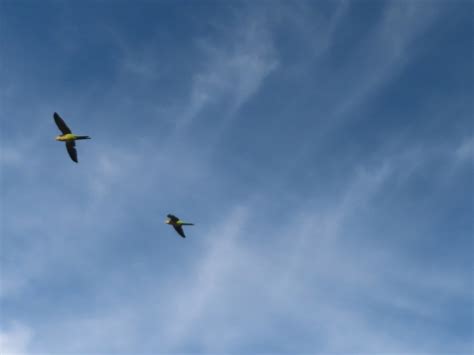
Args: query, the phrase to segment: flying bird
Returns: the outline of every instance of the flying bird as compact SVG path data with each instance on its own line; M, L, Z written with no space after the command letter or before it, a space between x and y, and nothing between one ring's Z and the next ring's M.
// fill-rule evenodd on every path
M90 136L80 136L73 134L70 129L56 111L53 116L56 124L63 135L58 135L56 138L57 141L61 141L65 142L67 151L70 157L74 162L78 162L77 156L77 152L75 146L75 141L78 140L90 139Z
M182 226L187 225L195 225L192 223L188 223L181 220L177 217L171 214L168 214L167 217L168 217L165 221L165 223L173 226L173 227L179 235L183 238L185 238L186 237L183 230Z

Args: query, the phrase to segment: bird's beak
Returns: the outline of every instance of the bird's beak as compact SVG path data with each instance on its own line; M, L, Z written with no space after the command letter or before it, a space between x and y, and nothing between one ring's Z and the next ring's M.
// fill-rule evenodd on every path
M169 224L170 220L168 219L166 219L164 223L167 224Z
M55 137L55 140L58 141L59 141L59 136Z

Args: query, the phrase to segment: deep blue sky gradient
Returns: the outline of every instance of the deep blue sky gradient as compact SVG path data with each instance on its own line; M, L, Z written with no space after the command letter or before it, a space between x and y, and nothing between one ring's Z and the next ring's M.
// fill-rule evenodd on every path
M473 352L473 159L473 3L469 1L399 1L0 1L1 169L0 349L7 353L141 354L180 353L467 353ZM51 115L57 110L76 134L89 134L93 140L78 142L79 165L71 162L62 143L53 140L58 132ZM162 222L168 212L195 223L184 241Z

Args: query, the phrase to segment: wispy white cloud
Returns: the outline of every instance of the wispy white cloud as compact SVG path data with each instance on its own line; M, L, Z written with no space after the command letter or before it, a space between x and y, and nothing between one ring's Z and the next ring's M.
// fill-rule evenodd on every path
M248 261L246 254L237 241L247 218L248 208L240 207L234 210L231 215L224 219L214 229L210 231L206 238L209 250L194 271L184 279L174 291L173 303L167 321L167 326L165 340L170 350L182 347L183 339L193 332L193 339L205 335L200 332L196 335L196 324L200 323L207 314L220 303L218 299L222 292L222 288L228 285L227 277L239 266Z
M349 13L351 5L350 1L343 0L341 1L334 1L330 4L336 6L330 15L323 15L323 13L315 9L311 1L287 2L280 2L279 5L273 8L274 16L286 31L291 30L296 31L298 40L304 41L304 55L310 57L303 60L301 64L309 62L313 64L319 59L327 53L334 41L336 33L344 23L344 21ZM305 65L301 67L306 70Z
M77 165L24 167L20 162L34 151L34 146L25 150L8 149L6 163L33 173L34 179L48 179L41 192L34 188L9 199L14 216L8 216L8 230L19 234L2 239L9 242L9 259L2 259L2 300L28 296L49 277L85 280L61 292L87 294L82 305L67 303L68 312L52 310L47 323L28 314L26 325L9 328L0 335L0 344L7 349L86 353L113 352L143 353L170 352L252 352L258 348L267 352L360 352L469 351L469 344L462 339L445 344L422 333L424 327L410 327L409 319L421 320L425 326L441 324L447 317L446 303L472 296L467 273L453 272L445 262L437 268L418 262L394 241L398 235L379 235L369 228L376 219L388 216L376 202L394 179L402 189L440 150L420 144L382 152L375 163L361 160L355 169L344 170L341 186L330 198L319 199L309 186L302 186L305 198L288 204L288 212L271 219L268 212L280 199L278 188L260 192L257 186L248 189L259 196L251 201L241 197L234 208L222 202L229 192L220 187L222 172L193 146L174 141L160 142L155 132L140 132L142 138L118 144L105 134L80 153L89 158ZM223 106L225 122L264 88L265 80L281 66L271 27L254 14L243 21L244 25L226 27L226 36L200 38L195 76L188 81L189 97L178 102L183 108L176 111L183 128L208 120L201 115L214 105ZM348 80L337 101L346 99L339 113L337 104L333 115L345 115L367 100L402 67L404 54L437 11L417 23L422 10L418 4L391 2L380 24L358 50L376 55L361 67L351 64L338 80L348 73L355 79L371 75L372 67L383 67L364 83ZM169 208L175 200L184 201L178 208L206 215L208 227L200 220L186 240L167 239L161 217L154 208ZM153 50L121 62L126 76L146 77L155 69ZM349 3L344 1L329 22L328 38L318 55L330 48L332 36L347 14ZM453 156L463 161L472 157L472 137L441 157L452 163ZM82 114L93 111L119 124L127 117L96 108L96 104L76 106ZM417 225L399 218L399 229L391 234L412 234ZM269 184L280 178L291 193L295 187L280 171L269 178ZM202 195L197 204L192 201L194 193ZM306 167L307 161L301 160L294 167ZM278 342L283 334L293 341ZM112 112L121 113L120 101ZM64 203L64 190L70 203Z
M273 237L266 238L262 230L252 224L250 216L259 214L250 204L245 209L245 214L223 219L224 226L209 235L213 242L207 255L197 265L192 277L188 277L177 290L176 302L170 309L179 311L165 322L171 327L166 338L170 340L168 351L179 351L190 346L206 352L216 352L242 349L272 334L276 319L283 319L290 324L296 323L300 333L296 335L304 338L304 329L310 329L325 339L300 342L301 347L293 351L328 352L367 351L392 352L433 351L441 346L438 341L409 335L410 329L400 330L402 320L385 321L371 316L371 302L394 312L405 312L416 318L431 322L444 316L436 310L443 305L445 297L464 297L472 292L464 283L468 275L461 275L457 280L427 271L413 264L409 258L379 244L370 248L357 247L356 239L366 240L366 236L352 231L354 217L364 211L373 211L373 199L384 191L386 182L404 168L411 169L412 160L393 157L372 168L361 168L336 198L334 207L306 206L292 210L294 218L278 223L278 227L266 229ZM466 351L468 344L461 343L441 348L450 351ZM263 248L248 240L263 240L270 244ZM427 305L424 295L433 293L437 295ZM200 328L199 324L206 324L205 330ZM424 168L418 164L415 169Z
M465 285L465 274L454 280L449 270L444 276L427 271L396 251L382 246L353 248L357 245L356 239L365 240L361 233L352 231L354 217L363 211L373 211L373 200L384 191L385 183L403 169L411 170L415 161L403 152L372 166L359 166L329 207L318 205L311 199L299 206L294 206L288 220L275 221L276 225L254 223L266 215L260 211L262 200L246 202L228 214L222 214L217 225L204 231L202 238L203 247L188 263L176 262L180 277L143 285L139 304L125 299L114 291L123 278L103 280L110 308L92 311L87 317L62 320L47 331L59 350L67 346L77 352L154 350L171 353L194 349L199 352L236 352L252 349L263 341L276 352L430 352L440 348L453 351L465 351L469 345L465 343L443 347L438 341L410 335L410 329L401 324L402 320L387 321L373 316L372 304L387 308L394 313L401 311L429 322L441 316L437 310L448 295L461 296L471 292ZM299 338L298 347L286 348L284 344L272 345L272 339L279 334L280 323L288 324L290 337ZM139 331L142 327L154 329L154 339L144 345ZM77 332L84 335L89 341L85 344L68 336ZM426 303L425 294L437 295ZM104 346L103 338L115 338ZM114 311L114 307L120 307L121 312ZM58 336L58 332L65 331L64 336ZM423 169L418 163L414 169ZM272 200L263 200L264 205Z
M474 158L474 137L470 137L461 142L458 148L456 149L455 154L457 158L461 161L472 161Z
M434 22L441 10L438 4L434 3L399 1L389 1L385 7L379 22L357 50L350 58L354 61L347 66L350 71L343 70L344 82L351 84L346 87L350 91L343 95L347 98L341 103L337 105L335 110L332 114L333 119L344 117L358 106L368 101L382 87L386 85L400 73L403 69L419 52L413 45L416 41Z
M260 16L249 16L248 18L235 20L238 26L225 26L224 30L228 33L225 37L220 39L202 38L197 42L203 56L202 60L204 64L201 71L197 72L193 77L189 103L180 121L180 125L187 125L197 117L202 111L206 107L220 101L229 103L223 118L231 116L260 89L265 79L278 65L278 60L271 33L265 18Z
M9 355L17 355L28 354L29 345L32 335L32 330L18 323L13 323L11 327L1 330L0 331L0 350L2 354Z

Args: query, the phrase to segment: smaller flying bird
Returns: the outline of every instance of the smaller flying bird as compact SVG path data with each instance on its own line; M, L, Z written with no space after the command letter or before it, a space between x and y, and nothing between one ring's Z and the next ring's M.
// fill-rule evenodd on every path
M64 121L55 111L53 116L56 124L63 135L58 135L55 139L58 141L62 141L66 143L66 148L70 157L74 162L78 162L77 156L77 152L75 148L75 140L92 139L88 136L80 136L74 135Z
M168 214L167 217L168 217L165 221L165 223L173 226L173 227L179 235L183 238L185 238L186 237L183 230L182 226L187 225L195 225L192 223L188 223L181 220L177 217L171 214Z

